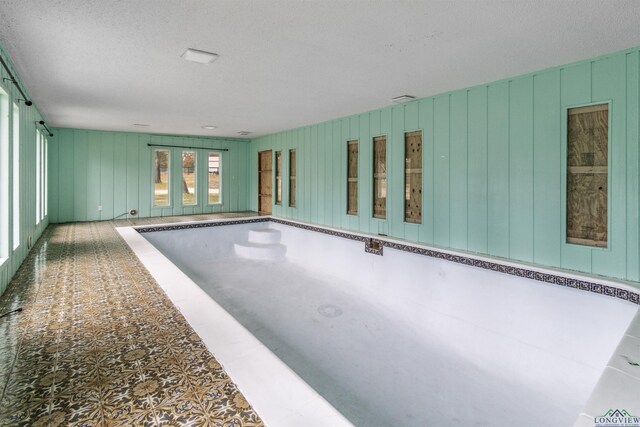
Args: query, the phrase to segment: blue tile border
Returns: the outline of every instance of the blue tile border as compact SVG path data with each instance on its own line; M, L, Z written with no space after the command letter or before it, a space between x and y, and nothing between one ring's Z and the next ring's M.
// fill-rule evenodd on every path
M150 226L134 227L135 230L139 233L144 233L164 231L181 230L196 228L204 228L239 224L252 223L269 222L271 218L267 217L262 218L240 219L214 222L197 222L182 224L171 224Z
M530 270L524 267L516 267L495 262L477 259L470 257L442 252L432 249L422 248L409 244L393 242L375 237L367 237L343 231L332 230L316 226L294 222L274 217L263 217L265 218L238 219L215 222L200 222L184 224L173 224L139 227L134 228L140 233L212 227L239 224L273 222L309 231L313 231L332 236L363 242L367 253L383 256L383 247L444 260L534 280L538 281L595 293L617 298L640 305L640 293L627 290L608 285L577 279L560 275Z

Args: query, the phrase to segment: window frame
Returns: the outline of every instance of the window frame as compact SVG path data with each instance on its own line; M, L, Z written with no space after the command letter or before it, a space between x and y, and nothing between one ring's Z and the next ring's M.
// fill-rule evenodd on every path
M10 250L12 243L10 239L10 219L13 211L9 208L10 204L11 178L10 170L12 165L11 152L11 148L12 142L10 129L11 123L10 116L11 104L12 106L10 93L4 85L0 85L0 266L9 258Z
M181 205L184 207L193 207L199 205L198 195L199 191L198 178L198 154L197 150L189 149L183 149L180 154L181 156L181 169L180 178L184 181L184 153L194 153L194 195L193 193L194 203L185 203L184 200L185 195L184 191L181 191ZM180 187L182 188L182 184Z
M611 99L605 99L591 102L567 105L563 105L563 119L561 125L561 136L562 140L561 149L561 212L562 216L561 225L561 239L563 247L577 250L607 252L611 252L612 220L612 181L614 177L612 175L612 127L613 122L612 118L614 113ZM587 107L607 104L608 114L607 147L607 243L606 247L584 245L567 241L567 213L568 191L568 130L569 110L577 108Z
M222 174L223 168L223 157L221 151L213 150L208 150L206 158L207 166L207 188L206 197L208 206L214 206L223 204L223 178ZM218 172L218 176L219 180L218 182L219 190L218 201L213 203L209 202L209 160L210 154L217 154L219 159Z
M45 135L41 133L42 137L42 141L41 154L42 157L41 162L42 173L41 178L42 183L41 192L41 221L44 221L48 213L48 139Z
M346 179L347 177L346 187L346 202L347 206L346 213L348 215L355 216L359 216L359 161L360 153L359 140L356 139L352 140L348 140L346 146L347 150ZM350 164L351 148L354 144L356 148L355 153L355 177L350 177ZM350 204L349 202L351 198L350 185L351 182L355 182L355 210L350 210Z
M41 200L41 179L40 181L42 165L41 164L41 143L42 133L40 129L36 129L36 139L35 143L36 153L36 174L35 178L36 182L36 196L35 223L37 226L40 222Z
M372 196L371 200L372 218L378 220L383 221L387 221L388 203L388 166L388 147L389 139L387 134L383 134L381 135L376 135L371 137L371 150L372 148L371 164L372 170L371 175L372 181L371 186ZM376 190L376 170L375 143L377 138L381 138L384 137L385 145L385 178L384 176L385 184L385 212L384 216L378 216L375 212Z
M275 151L274 155L275 159L274 166L275 171L274 178L275 181L274 184L275 191L274 204L280 206L282 205L282 195L283 197L282 190L282 150L278 150L280 151Z
M21 240L20 203L20 118L20 108L18 102L14 101L12 104L12 115L11 120L12 124L11 131L12 132L11 139L12 148L11 157L13 164L11 172L12 180L12 192L11 196L13 208L12 211L12 250L15 251L19 248Z
M296 208L297 198L297 188L298 190L297 181L297 172L298 166L296 149L289 149L288 164L288 172L289 178L288 180L289 184L288 191L289 189L288 200L288 207L292 208ZM293 157L295 165L292 175L292 170L291 166ZM292 192L292 182L294 183ZM291 195L293 195L293 203L292 200Z
M151 201L152 209L166 209L172 207L172 189L171 180L172 176L171 171L171 167L172 163L171 159L173 150L169 148L154 147L152 150L151 161ZM156 184L154 175L155 173L155 168L156 152L163 151L167 152L167 198L167 205L160 205L156 204L155 189Z
M404 223L406 224L423 225L424 201L423 189L424 177L424 132L421 128L409 131L405 131L403 134L403 144L404 164L403 177L404 181L403 192L403 209ZM410 220L407 217L406 192L408 183L407 176L411 174L407 170L407 163L406 165L407 157L407 137L408 135L420 133L420 189L420 221Z

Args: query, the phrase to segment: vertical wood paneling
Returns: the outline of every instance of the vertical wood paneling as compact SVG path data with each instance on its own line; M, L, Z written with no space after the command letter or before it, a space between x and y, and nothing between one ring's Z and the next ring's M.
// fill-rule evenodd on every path
M100 219L100 213L97 208L100 204L100 196L101 185L100 181L101 173L101 159L100 132L88 132L87 156L84 160L86 167L86 190L85 194L86 212L86 220L92 221ZM75 144L81 144L82 142L74 138ZM63 140L59 140L62 145L67 142ZM65 192L65 189L60 190Z
M488 254L507 258L509 254L509 113L509 82L502 82L489 87L488 94L488 173Z
M325 164L325 217L324 224L329 226L333 224L333 207L334 199L332 191L333 189L333 172L332 168L334 163L333 156L333 146L332 142L333 134L333 122L325 123L325 138L324 142L325 148L325 156L327 160Z
M370 227L371 209L371 198L372 194L370 190L372 188L371 177L369 171L369 166L371 162L370 146L369 141L371 139L370 128L370 113L364 113L359 116L359 120L358 151L358 195L359 231L364 232L368 232Z
M135 135L126 135L125 143L126 157L126 203L125 210L138 209L139 193L139 156L138 137Z
M310 212L309 221L318 224L318 183L319 179L318 160L318 126L314 126L310 128L310 151L309 153L310 169L308 177L310 189L309 193L310 195Z
M640 77L640 52L636 51L626 54L626 111L627 175L626 179L627 195L627 244L626 279L640 282L640 216L638 212L640 204L640 177L639 168L640 154L638 141L640 141Z
M635 49L605 57L425 99L311 126L311 135L318 134L317 145L310 154L319 166L300 178L299 186L311 185L309 207L303 207L302 217L316 218L319 223L375 234L386 233L394 237L551 266L634 280L640 279L639 161L639 79L640 53ZM611 101L611 248L593 249L565 243L566 108L598 101ZM404 224L403 134L417 129L423 130L423 224ZM388 147L387 220L372 219L372 137L386 134ZM347 139L359 139L359 212L357 225L350 219L345 220L346 169L344 165ZM250 149L251 157L257 150L284 144L294 148L305 146L291 136L299 131L293 130L253 140ZM282 211L284 217L297 218L298 213Z
M434 166L434 143L433 98L419 101L419 110L418 125L423 131L423 207L422 224L419 228L419 241L425 243L433 243L434 239Z
M317 126L316 152L317 160L317 174L316 178L317 186L316 190L317 210L317 215L316 220L318 224L326 224L325 211L326 196L325 192L326 184L325 170L327 161L325 151L326 143L325 145L326 135L326 123Z
M599 275L611 276L622 270L626 270L626 237L627 213L625 204L627 193L627 146L626 142L627 134L625 109L626 105L625 91L626 85L626 59L624 54L592 62L592 102L606 102L611 99L609 119L609 179L609 246L606 250L600 249L592 249L592 272Z
M350 125L348 140L358 140L360 132L360 116L352 116L349 121ZM345 191L345 214L347 218L348 224L348 228L352 230L359 230L360 228L358 215L346 215L347 209L348 198L347 191L347 184L344 185ZM346 145L347 147L347 141L345 141L343 146L345 154L344 167L344 181L346 184L348 173L347 162L348 162Z
M556 70L548 73L536 75L534 79L534 152L533 156L534 172L533 216L534 222L534 263L558 267L560 262L561 235L562 231L561 200L561 145L560 128L562 113L560 106L560 72Z
M336 146L340 153L339 164L339 183L346 183L347 156L346 155L346 143L350 138L350 118L341 119L341 131L340 136L336 142ZM346 184L339 186L339 203L340 227L345 228L350 228L350 220L347 214L347 197Z
M561 220L562 230L560 238L562 243L561 248L561 267L573 270L584 271L591 271L591 249L577 245L566 244L566 161L567 157L566 144L567 126L566 109L573 106L590 103L591 99L591 62L586 62L581 64L561 69L561 129L560 133L561 139Z
M468 170L467 147L468 128L467 107L467 91L459 91L452 94L451 99L450 142L451 146L450 153L450 247L460 249L467 249L468 201Z
M404 193L404 136L403 132L405 107L404 105L399 105L392 108L392 117L390 134L387 140L387 195L386 199L387 205L386 213L389 226L389 234L404 238Z
M393 132L393 107L387 107L381 111L380 126L380 133L387 136L387 145L389 142ZM382 234L389 235L390 233L389 227L390 221L388 215L390 206L389 205L389 192L387 192L387 218L383 220L374 219L377 227L377 230L376 234ZM388 167L390 158L389 159L388 145L387 146L387 178L390 172Z
M120 216L128 211L127 206L127 134L116 134L114 137L114 152L113 163L114 167L113 182L113 217ZM119 218L123 218L126 216L122 216Z
M449 246L450 240L450 210L450 190L449 186L450 182L449 178L450 158L450 126L449 122L450 118L450 98L448 94L435 98L434 111L434 152L433 156L434 162L433 170L434 202L434 238L433 243L440 246Z
M342 197L341 173L342 163L342 151L341 146L343 119L335 122L333 128L333 132L331 144L333 148L332 166L333 168L332 174L333 178L332 191L333 206L332 219L332 226L339 228L342 226L342 205L341 201Z
M311 200L312 196L311 187L311 127L309 126L304 129L304 149L299 162L304 165L302 179L303 186L302 188L304 204L302 213L303 213L302 219L307 222L310 222L311 216Z
M475 252L487 253L488 243L488 175L487 171L488 165L488 149L487 88L483 87L469 90L469 124L469 142L468 147L470 160L468 170L468 187L469 191L468 200L468 249Z
M87 173L88 133L84 131L74 132L68 129L59 129L56 133L61 136L58 139L58 143L62 146L61 141L72 141L74 154L73 161L73 187L72 194L74 202L74 208L73 215L61 217L58 222L66 222L75 220L80 221L85 221L88 219L87 214ZM61 163L58 170L65 164L64 157L60 157ZM69 191L64 191L62 186L59 192L61 195L69 193Z
M76 201L74 192L65 192L58 190L62 188L73 185L74 175L72 170L66 170L60 169L60 164L67 159L71 160L75 159L75 144L65 144L63 145L59 143L60 139L65 137L68 133L62 133L56 132L53 139L50 142L50 149L55 146L54 150L58 152L57 159L50 158L51 163L58 161L58 165L51 164L49 182L58 185L58 189L53 191L56 193L58 207L57 212L57 218L73 218L75 205ZM56 211L51 212L55 215ZM57 172L58 176L54 176Z
M114 217L114 175L115 171L114 154L115 135L110 133L101 133L100 138L100 147L101 151L100 162L100 198L98 203L102 205L102 211L99 212L99 219L109 219Z
M151 141L151 137L148 135L138 135L139 158L138 167L139 168L138 179L138 186L139 204L137 208L139 212L139 216L144 217L151 216L152 192L152 180L151 176L152 162L151 158L152 154L151 147L147 147ZM136 208L135 206L130 206L130 208Z
M534 136L533 121L533 83L534 79L532 75L531 77L515 80L511 84L509 103L509 240L509 258L529 262L533 262L533 207L534 203L533 192L533 140Z
M155 135L69 129L55 129L58 152L57 168L50 168L50 183L58 182L59 204L57 222L110 219L136 208L140 217L176 215L209 212L248 210L248 201L247 181L249 177L248 164L248 141L205 138L159 136ZM229 148L222 156L222 205L208 206L206 194L207 149L197 150L198 162L198 206L182 206L181 148L174 148L171 152L171 206L166 208L152 208L152 151L148 143L198 147ZM98 211L100 204L103 209Z
M49 155L49 160L48 165L50 170L49 175L52 179L49 179L48 184L49 203L48 204L48 215L50 219L54 218L58 218L60 214L59 209L59 204L60 196L58 191L59 185L60 174L58 170L59 158L59 144L55 143L56 139L55 133L53 138L50 138L48 147ZM16 173L13 169L11 170L12 176ZM15 217L11 219L15 222ZM13 223L10 228L13 229ZM71 202L71 209L73 204Z

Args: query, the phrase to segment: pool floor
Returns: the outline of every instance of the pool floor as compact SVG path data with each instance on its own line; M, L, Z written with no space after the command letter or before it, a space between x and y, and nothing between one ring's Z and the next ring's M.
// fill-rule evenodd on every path
M545 426L571 425L587 399L574 391L581 380L583 366L524 344L517 351L529 355L521 364L521 369L546 371L567 389L537 384L496 368L501 358L512 359L513 355L498 349L495 356L498 360L489 366L460 351L459 341L475 327L471 323L433 311L430 322L417 325L406 321L410 313L399 315L390 310L368 290L326 273L315 273L289 261L256 261L231 256L189 265L173 260L199 286L356 426L425 426L429 425L492 426L498 425ZM497 336L492 338L502 343L506 338Z

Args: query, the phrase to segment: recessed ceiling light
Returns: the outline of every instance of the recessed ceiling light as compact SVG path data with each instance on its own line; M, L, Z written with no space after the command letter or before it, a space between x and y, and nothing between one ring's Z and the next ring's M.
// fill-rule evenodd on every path
M392 102L397 103L402 103L411 101L417 98L414 97L416 96L407 95L403 95L391 99Z
M205 129L212 130L217 128L217 126L211 125L203 125L202 128Z
M189 48L180 56L186 60L203 64L207 64L213 62L218 58L218 54L195 49Z
M133 126L140 127L148 127L151 125L147 124L139 123L134 123Z
M237 132L239 135L246 136L252 133L253 132L247 131L239 131Z

